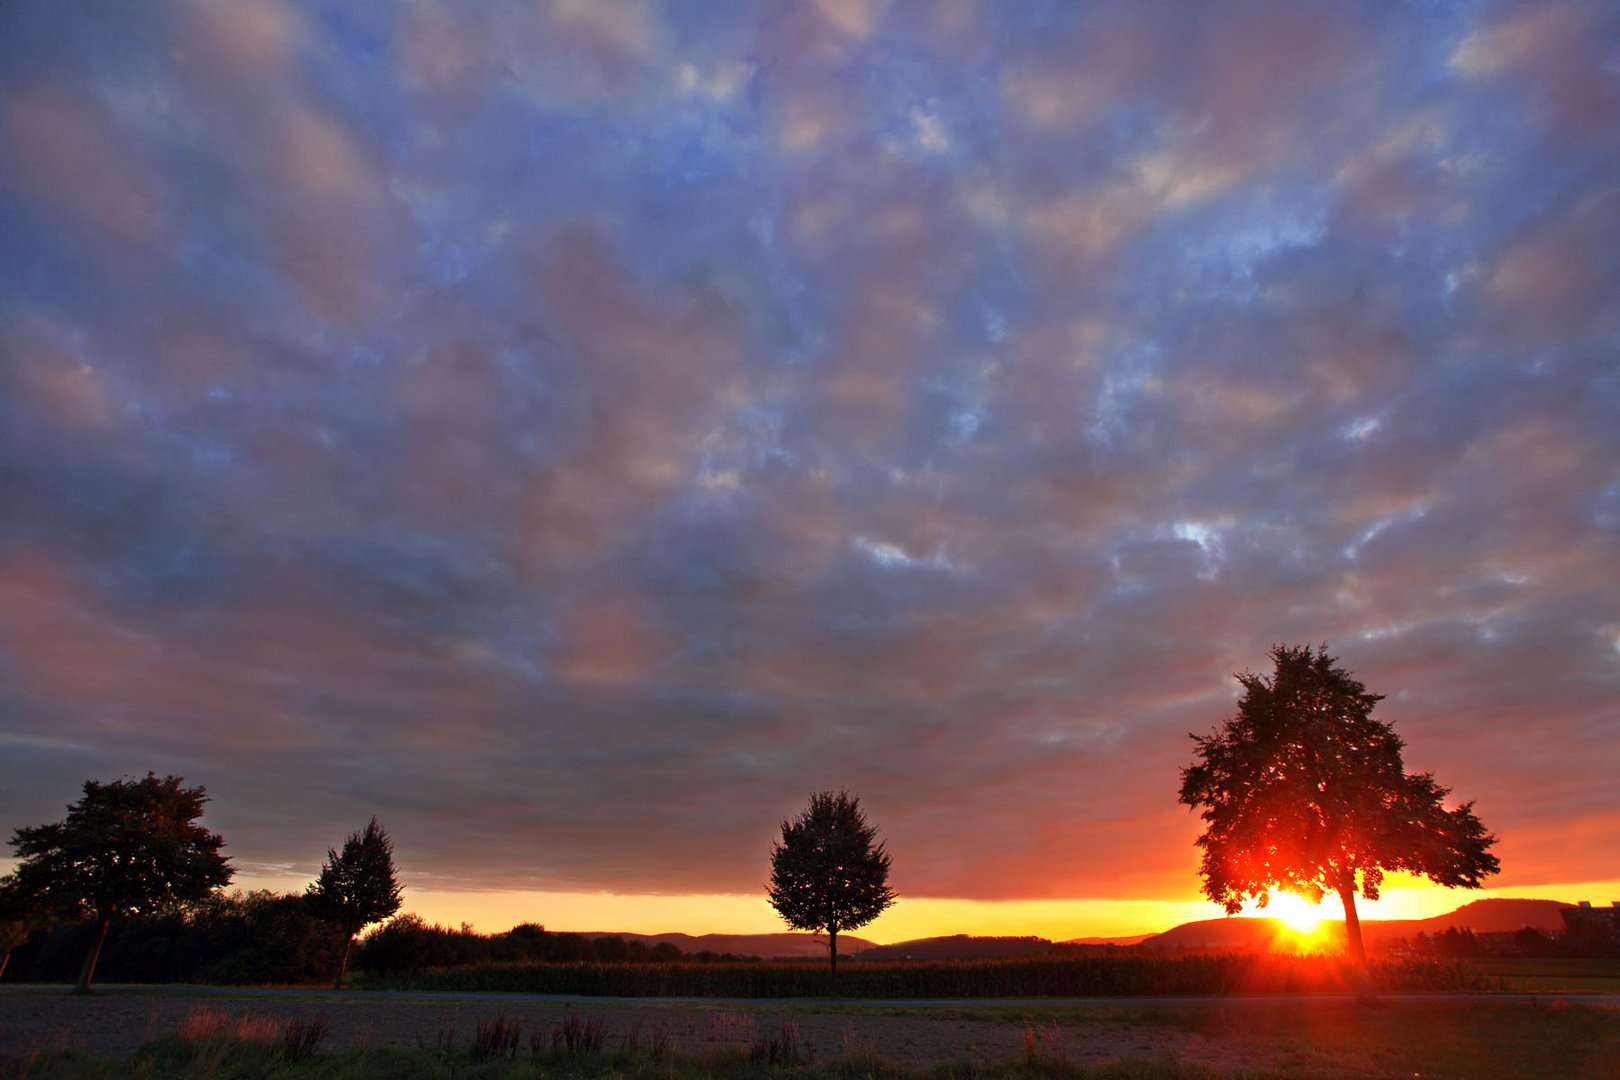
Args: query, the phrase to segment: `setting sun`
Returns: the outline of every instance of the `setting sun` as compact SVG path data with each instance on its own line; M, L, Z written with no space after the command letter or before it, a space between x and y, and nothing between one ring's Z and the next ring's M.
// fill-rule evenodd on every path
M1268 904L1263 908L1256 908L1252 914L1274 918L1280 921L1290 931L1301 938L1315 935L1320 929L1325 916L1320 903L1313 903L1293 893L1275 892L1271 896Z
M1337 951L1343 944L1342 923L1337 920L1337 906L1326 907L1291 892L1273 891L1265 908L1253 901L1241 912L1244 916L1277 920L1278 929L1270 945L1271 951L1286 953L1309 953Z

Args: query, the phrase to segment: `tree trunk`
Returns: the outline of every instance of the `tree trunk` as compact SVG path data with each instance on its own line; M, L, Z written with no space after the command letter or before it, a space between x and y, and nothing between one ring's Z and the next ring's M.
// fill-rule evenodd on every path
M9 963L11 953L9 950L3 954L0 954L0 978L3 978L6 969Z
M334 989L341 990L347 967L354 938L352 934L345 930L343 950L339 970L334 983Z
M1355 901L1355 882L1353 870L1340 875L1337 891L1343 905L1347 946L1354 971L1355 991L1359 999L1370 1000L1373 996L1369 967Z
M72 992L76 994L90 994L94 972L112 920L112 914L110 913L101 917L97 934L91 948L87 954Z
M833 995L837 996L837 929L829 929L830 971L832 991Z

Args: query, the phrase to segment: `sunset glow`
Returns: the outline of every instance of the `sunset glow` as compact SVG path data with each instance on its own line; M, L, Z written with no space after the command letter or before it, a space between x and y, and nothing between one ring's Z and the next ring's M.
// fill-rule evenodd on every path
M1401 4L1038 2L579 3L286 0L104 5L6 0L0 27L0 829L58 820L86 779L172 773L202 787L242 888L303 889L330 848L375 815L393 838L407 909L452 926L689 933L781 930L763 897L772 840L813 791L855 793L892 857L897 904L860 935L879 942L957 933L1083 938L1144 934L1222 912L1199 894L1199 819L1176 799L1193 742L1234 713L1238 672L1265 667L1271 646L1323 644L1381 700L1411 772L1430 773L1497 835L1501 872L1472 894L1395 879L1364 919L1441 914L1480 896L1620 900L1620 384L1619 5L1593 0ZM1303 936L1343 914L1280 897L1271 910Z
M1278 892L1272 894L1266 908L1255 907L1251 914L1279 919L1296 938L1309 939L1318 932L1324 919L1330 917L1321 903L1315 903L1291 893ZM1343 919L1342 910L1338 917Z
M612 931L649 934L778 933L786 929L760 893L671 895L441 889L408 882L407 909L429 921L453 928L466 923L483 933L498 933L524 922L534 922L556 931ZM1181 900L1118 900L1082 898L1035 901L973 901L908 896L854 936L880 944L959 934L991 936L1039 936L1055 941L1102 937L1131 937L1159 932L1181 923L1223 918L1219 907L1189 895ZM1596 897L1620 897L1620 879L1520 889L1490 889L1464 894L1431 886L1393 889L1379 902L1361 902L1358 907L1364 921L1427 918L1447 913L1474 899L1517 897L1532 891L1536 897L1573 903ZM1332 898L1316 909L1313 923L1304 902L1276 898L1270 911L1248 908L1242 916L1282 918L1284 909L1294 909L1299 921L1290 923L1292 937L1278 946L1293 952L1329 948L1343 912ZM240 884L280 891L303 884L289 877L248 880Z

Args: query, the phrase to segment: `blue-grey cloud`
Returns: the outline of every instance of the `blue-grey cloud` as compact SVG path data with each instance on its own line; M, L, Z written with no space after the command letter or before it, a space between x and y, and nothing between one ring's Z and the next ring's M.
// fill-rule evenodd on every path
M407 871L444 883L667 891L757 889L772 827L816 787L858 790L889 837L902 893L949 896L1165 895L1191 888L1195 824L1173 799L1187 738L1229 714L1234 671L1262 664L1271 643L1326 641L1386 702L1416 764L1478 802L1515 884L1600 878L1620 827L1607 786L1620 677L1620 135L1619 22L1602 4L1222 4L1192 12L1113 3L516 4L186 3L80 12L25 0L0 11L0 542L0 742L11 765L0 811L18 824L49 818L85 777L174 770L216 794L211 814L244 866L314 866L333 838L374 812L395 832Z

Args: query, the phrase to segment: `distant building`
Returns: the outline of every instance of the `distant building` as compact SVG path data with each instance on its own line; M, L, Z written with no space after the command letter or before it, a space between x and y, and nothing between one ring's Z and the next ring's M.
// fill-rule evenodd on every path
M1614 901L1609 908L1595 908L1590 901L1581 901L1577 907L1562 909L1560 913L1565 923L1565 937L1571 941L1596 942L1620 942L1620 901Z

